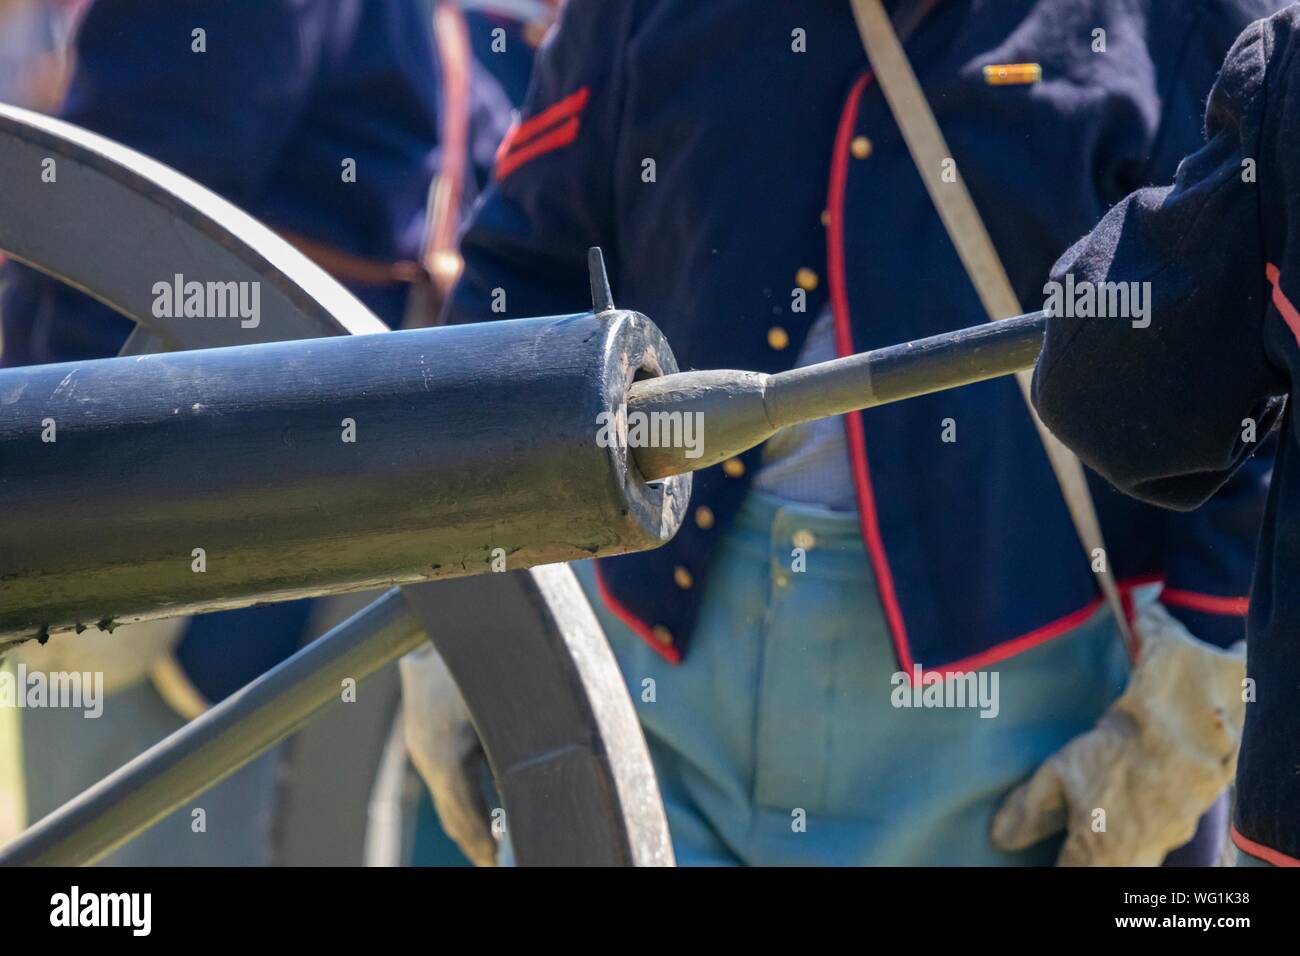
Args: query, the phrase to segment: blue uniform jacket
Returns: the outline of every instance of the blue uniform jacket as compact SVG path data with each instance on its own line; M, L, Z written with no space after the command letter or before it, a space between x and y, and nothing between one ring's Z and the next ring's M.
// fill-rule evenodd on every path
M830 303L842 354L974 325L986 318L872 76L846 0L763 6L730 1L571 0L540 55L522 119L499 151L495 178L462 240L466 269L448 307L453 322L579 311L586 305L585 249L603 246L618 305L643 311L663 328L682 368L783 370L791 366L815 317ZM906 42L909 56L1026 310L1041 308L1052 261L1120 199L1141 185L1169 181L1179 159L1200 141L1204 100L1231 41L1251 20L1280 6L1260 0L939 0ZM969 669L993 663L1066 632L1100 606L1098 590L1017 385L1007 378L846 417L862 527L902 669ZM1225 645L1240 639L1267 470L1246 468L1218 498L1193 514L1175 515L1125 499L1099 478L1092 482L1113 569L1126 584L1163 580L1165 601L1200 637ZM675 539L659 551L599 561L604 596L610 608L672 661L684 652L714 550L760 461L759 451L697 474L690 518ZM1039 82L994 85L983 66L1039 63ZM946 418L955 421L957 442L941 440Z
M1300 145L1300 5L1248 28L1233 48L1208 104L1206 145L1181 164L1174 186L1140 191L1121 203L1056 265L1056 275L1073 274L1077 282L1150 282L1153 299L1151 327L1140 331L1105 319L1053 318L1035 377L1035 401L1049 427L1120 488L1148 501L1178 509L1194 508L1244 469L1257 446L1245 424L1254 421L1259 436L1280 420L1276 466L1265 514L1249 614L1247 714L1240 760L1233 838L1243 850L1278 864L1300 865L1300 444L1294 406L1300 367Z
M60 117L136 149L185 173L275 229L377 264L418 260L425 234L427 190L439 166L440 81L427 13L420 0L376 3L348 0L97 0L86 14L76 37L76 68ZM130 322L68 288L12 265L13 280L3 305L4 365L12 366L115 355L131 328ZM509 120L510 106L500 88L475 65L472 98L471 148L481 180ZM348 284L390 326L400 322L408 291L406 284ZM356 160L356 182L344 182L342 162ZM206 52L194 52L192 30L204 29Z
M76 39L76 69L60 116L161 160L210 188L278 230L376 264L418 259L425 234L427 193L439 163L440 75L424 3L415 0L99 0L86 13ZM98 358L116 354L132 328L130 321L55 280L10 262L4 277L2 365L10 366ZM295 651L309 612L309 601L202 616L193 621L177 655L199 693L217 701ZM499 87L475 67L471 89L470 165L484 179L511 109ZM410 287L402 284L347 284L390 326L401 321ZM356 160L356 182L343 182L343 159ZM193 31L204 29L206 52L195 52Z

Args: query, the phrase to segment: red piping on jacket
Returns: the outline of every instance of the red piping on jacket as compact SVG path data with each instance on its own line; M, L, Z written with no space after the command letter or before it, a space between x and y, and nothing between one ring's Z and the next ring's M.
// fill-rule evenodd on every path
M1233 842L1238 848L1249 855L1278 867L1300 867L1300 859L1292 857L1253 841L1241 834L1233 824L1230 828L1230 835Z
M844 257L844 211L850 143L862 93L874 77L868 71L855 83L848 96L837 129L828 191L827 258L837 353L842 356L852 354L854 350L849 316ZM861 530L875 574L879 594L902 671L912 673L913 662L891 572L879 532L875 501L869 473L864 432L860 411L844 415Z
M1230 597L1211 595L1178 589L1165 588L1160 595L1161 602L1166 605L1184 608L1210 614L1234 616L1243 616L1249 612L1249 597Z
M838 355L845 356L854 353L847 289L844 248L844 209L850 146L861 95L873 78L869 71L854 84L845 103L838 126L828 192L827 255L830 290ZM911 679L915 664L881 533L871 480L861 413L855 411L844 416L862 534L875 574L879 594L901 669ZM1019 654L1062 635L1086 622L1102 603L1100 595L1081 608L1029 632L1010 639L964 659L930 669L922 667L922 674L936 672L942 675L975 670ZM1120 582L1121 595L1131 598L1125 602L1126 615L1132 620L1131 590L1158 581L1159 577Z
M955 662L930 669L922 668L922 674L935 672L946 675L975 671L1020 654L1062 635L1086 623L1103 603L1103 598L1099 595L1083 607L1065 616L1027 633L1000 643L991 648ZM1135 589L1160 582L1159 578L1143 577L1117 583L1131 621L1132 594Z
M1267 263L1265 271L1267 280L1271 283L1273 289L1272 296L1272 302L1300 344L1300 313L1281 289L1280 282L1280 271L1277 266L1272 263Z
M638 618L619 601L608 588L602 572L597 562L593 562L599 596L610 612L668 662L675 665L681 662L681 653L676 647L658 640L655 636L652 628L645 622Z

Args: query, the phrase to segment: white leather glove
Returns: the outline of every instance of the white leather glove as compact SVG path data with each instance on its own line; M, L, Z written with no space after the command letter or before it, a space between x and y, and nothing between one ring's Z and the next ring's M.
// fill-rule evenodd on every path
M1159 866L1167 854L1191 839L1200 817L1227 787L1234 776L1244 717L1243 682L1245 675L1244 643L1225 651L1196 640L1160 605L1142 608L1135 623L1141 651L1126 689L1092 730L1074 739L1044 763L1034 775L1006 798L992 822L992 840L1002 850L1020 850L1064 828L1068 835L1056 863L1063 866Z
M29 671L57 672L87 672L103 674L103 693L108 696L146 679L157 661L170 654L182 637L189 618L177 617L115 627L111 633L91 628L80 634L63 633L52 636L44 645L32 640L18 646L13 653L14 664L23 663Z
M496 866L498 849L490 824L490 810L482 788L487 761L463 699L446 666L431 644L427 643L400 660L404 734L411 759L429 789L444 829L471 862L479 866Z

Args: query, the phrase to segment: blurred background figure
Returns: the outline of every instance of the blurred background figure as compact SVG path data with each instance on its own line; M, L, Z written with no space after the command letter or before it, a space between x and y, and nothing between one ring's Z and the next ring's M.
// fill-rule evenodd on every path
M460 6L464 9L474 54L492 74L515 106L522 104L531 78L535 51L557 18L562 0L465 0Z
M59 116L129 146L188 175L268 224L343 283L390 326L430 323L441 289L460 270L453 249L462 211L476 198L512 113L510 101L472 53L467 24L455 4L422 0L191 0L95 0L84 10L74 38L75 61ZM17 656L33 668L80 670L92 653L114 691L98 720L84 720L79 711L26 710L9 743L21 736L27 821L34 821L283 659L365 600L346 602L291 602L115 631L111 648L96 648L82 636L24 646ZM315 746L305 734L269 753L194 802L205 810L207 834L194 831L190 808L181 810L114 854L111 862L161 865L287 862L361 862L360 836L345 854L337 847L352 838L335 831L318 840L294 829L275 808L292 805L298 820L350 820L338 806L386 802L369 791L396 711L397 677L391 672L360 697L377 705L350 705L346 719L321 724L349 736L354 746ZM107 357L119 352L133 323L49 277L11 262L3 271L1 367ZM0 45L20 46L7 23L0 27ZM331 759L325 782L311 763ZM51 11L38 9L23 12L20 25Z
M87 0L0 0L0 102L48 113L56 109L64 94L71 64L70 39L75 23ZM0 295L3 291L4 276L0 274ZM4 255L0 254L0 266L6 261Z
M57 108L63 94L70 64L68 54L69 38L77 17L88 0L0 0L0 101L44 112L50 112Z
M462 215L472 204L466 201L464 160L470 156L491 157L504 133L494 124L471 124L468 110L473 70L487 70L512 108L521 105L531 76L535 49L557 16L560 0L466 0L460 4L441 0L423 0L432 12L445 109L440 121L440 140L444 148L443 160L429 196L428 229L423 265L430 281L417 289L407 313L407 327L432 325L441 314L449 293L461 273L462 261L458 250ZM485 183L480 180L474 183L474 196Z

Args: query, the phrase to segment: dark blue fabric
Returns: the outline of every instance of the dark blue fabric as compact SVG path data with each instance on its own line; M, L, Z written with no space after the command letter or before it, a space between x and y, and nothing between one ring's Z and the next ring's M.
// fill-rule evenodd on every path
M195 688L208 702L218 702L290 656L298 649L310 617L313 601L301 600L197 616L190 621L184 637L176 651L176 658Z
M1300 472L1297 423L1291 408L1300 356L1300 322L1289 302L1300 301L1300 98L1300 7L1295 6L1247 30L1235 44L1207 105L1207 144L1182 163L1174 186L1137 192L1115 207L1092 233L1071 248L1054 268L1057 275L1073 274L1077 281L1148 281L1153 291L1152 324L1142 332L1113 321L1053 318L1035 379L1036 403L1046 422L1087 461L1127 492L1168 508L1193 509L1247 467L1257 445L1243 440L1243 420L1258 420L1261 432L1280 421L1279 448L1262 531L1248 624L1248 672L1255 686L1248 705L1238 776L1236 827L1247 839L1300 858ZM1275 299L1268 274L1278 269L1281 295Z
M533 63L533 49L526 39L524 25L517 20L497 14L466 11L466 19L475 58L489 71L512 103L518 104L523 101L531 75ZM504 30L505 50L493 49L497 29Z
M584 87L591 90L576 142L528 161L487 192L463 240L466 270L449 307L449 320L463 322L578 311L587 305L586 248L602 245L618 305L643 311L664 329L682 368L739 368L773 372L789 368L828 296L826 209L834 140L847 95L868 68L847 1L818 0L786 15L753 16L741 2L570 2L540 56L523 115L532 117ZM911 59L1026 310L1042 307L1051 262L1134 187L1170 180L1179 159L1200 142L1205 96L1233 39L1252 20L1281 6L1267 0L941 0L906 45ZM1057 621L1097 600L1097 588L1016 385L1002 380L869 411L863 417L875 504L912 657L928 668L959 661ZM874 144L869 159L847 159L845 263L854 348L861 350L976 324L986 316L921 182L879 89L873 83L863 93L851 130ZM1247 593L1266 468L1264 463L1237 477L1238 489L1189 516L1171 515L1125 499L1098 478L1092 481L1113 567L1121 579L1164 574L1172 588L1230 598ZM728 478L718 466L697 474L691 512L704 505L716 519L706 528L689 519L673 541L655 552L604 560L600 569L616 599L646 624L666 627L680 652L690 635L714 546L733 516L760 459L757 450L744 455L745 475ZM983 64L1040 62L1044 80L1032 86L989 86ZM1200 637L1226 646L1244 636L1241 616L1198 614L1188 619ZM794 312L791 293L801 268L818 277L803 311ZM772 325L789 333L784 351L768 345ZM687 568L695 585L684 592L675 582L674 568ZM957 443L939 440L947 417L957 421ZM791 51L794 28L806 31L807 53ZM1092 51L1094 29L1106 30L1106 53ZM645 159L656 161L656 182L642 181ZM505 292L506 313L491 311L497 289Z

